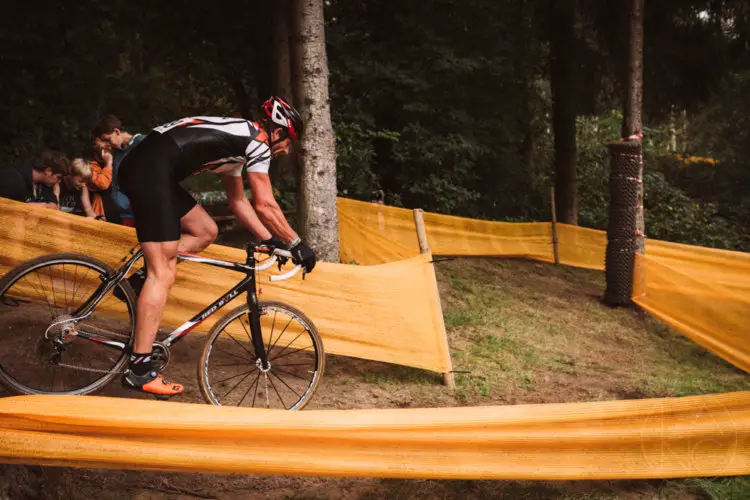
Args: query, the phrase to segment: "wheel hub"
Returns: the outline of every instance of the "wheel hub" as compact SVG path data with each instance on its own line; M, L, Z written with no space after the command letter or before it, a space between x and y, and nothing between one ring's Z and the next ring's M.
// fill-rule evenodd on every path
M45 338L64 344L70 343L78 334L77 323L71 316L67 314L56 316L45 334Z

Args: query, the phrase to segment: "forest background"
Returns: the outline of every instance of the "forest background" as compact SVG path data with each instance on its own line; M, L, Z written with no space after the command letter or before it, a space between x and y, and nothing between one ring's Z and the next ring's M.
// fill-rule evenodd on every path
M566 169L575 179L562 195L572 201L560 219L601 230L607 226L609 169L607 142L619 139L627 57L627 0L433 0L429 2L394 0L328 0L325 8L331 106L338 158L337 166L338 195L368 201L383 197L387 204L482 219L517 221L551 220L549 188ZM256 116L257 104L274 92L274 14L279 1L161 2L84 0L73 3L34 1L9 4L0 20L0 164L8 163L45 147L60 149L75 157L90 154L90 130L100 115L110 112L120 116L130 132L145 132L159 124L189 115ZM662 0L646 2L644 72L645 215L647 237L750 252L750 0ZM273 182L285 210L295 211L295 170L279 164L272 169ZM195 192L220 188L216 178L206 175L188 181ZM555 145L571 154L555 159Z

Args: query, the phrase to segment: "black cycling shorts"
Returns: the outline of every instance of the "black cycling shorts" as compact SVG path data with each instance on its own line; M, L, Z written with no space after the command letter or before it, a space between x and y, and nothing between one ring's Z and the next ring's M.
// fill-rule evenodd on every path
M121 190L129 197L135 220L136 230L139 242L152 242L175 241L180 239L180 219L190 211L197 203L187 191L179 185L180 178L176 178L176 172L181 171L182 152L171 138L152 131L145 139L128 152L119 167L118 180Z

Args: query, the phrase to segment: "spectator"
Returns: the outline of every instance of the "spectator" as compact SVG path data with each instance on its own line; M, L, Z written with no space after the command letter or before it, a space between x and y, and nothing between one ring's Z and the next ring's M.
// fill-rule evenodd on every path
M110 195L110 188L112 180L112 165L113 159L111 151L93 146L93 159L89 162L92 172L92 176L86 185L90 194L91 203L92 209L97 215L114 221L118 220L117 214L118 212Z
M92 169L88 162L80 158L77 158L72 161L72 165L70 174L64 176L61 182L54 187L55 193L57 197L59 205L61 211L94 218L98 216L92 208L88 189L86 183L92 179Z
M134 227L133 213L127 196L120 191L117 176L120 163L129 150L146 137L141 134L132 134L124 130L120 119L113 115L110 114L103 116L93 131L95 144L103 150L105 145L112 149L113 159L112 180L110 186L110 195L118 212L116 216L122 224Z
M30 203L54 209L58 208L56 199L51 189L60 182L63 176L69 173L71 168L70 161L62 152L46 150L30 160L22 161L0 170L0 196L18 201Z

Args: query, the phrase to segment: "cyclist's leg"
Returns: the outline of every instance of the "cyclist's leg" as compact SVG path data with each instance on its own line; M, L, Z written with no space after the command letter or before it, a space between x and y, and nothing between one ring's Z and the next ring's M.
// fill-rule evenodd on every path
M141 244L149 271L138 300L136 315L136 325L135 340L128 370L123 379L123 384L127 387L162 396L170 396L183 393L183 385L166 382L153 368L151 360L153 345L163 314L167 299L175 279L178 241L169 241L165 242L142 242Z
M153 368L151 357L154 339L159 327L168 295L175 278L175 266L180 234L180 219L195 205L195 201L185 199L180 193L182 189L175 178L174 166L179 159L179 151L170 140L150 135L124 159L119 172L120 186L130 199L135 218L137 236L144 252L145 261L149 272L137 302L135 342L128 369L123 378L123 384L127 387L158 395L168 396L181 393L183 389L180 384L168 384Z
M197 253L201 251L211 244L216 238L218 234L218 227L214 221L204 208L197 204L190 195L186 191L182 190L180 204L185 208L192 205L186 213L180 218L181 235L179 243L179 250L184 252L193 253Z
M137 353L150 353L152 348L168 296L175 279L178 241L169 241L167 242L142 242L141 247L144 253L144 257L148 265L149 271L138 301L136 316L136 330L133 350Z

